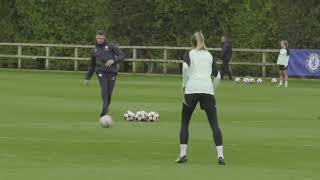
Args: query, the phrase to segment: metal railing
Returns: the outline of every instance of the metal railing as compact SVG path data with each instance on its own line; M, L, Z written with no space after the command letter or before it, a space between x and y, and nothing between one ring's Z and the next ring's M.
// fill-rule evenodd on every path
M23 59L45 59L45 69L48 70L50 69L50 60L63 60L74 61L74 71L78 71L79 61L88 61L90 57L79 57L79 49L82 48L86 49L90 49L94 47L93 45L84 45L48 44L26 43L0 43L0 47L3 46L14 46L17 50L17 54L0 54L0 58L17 58L17 65L18 69L22 69L22 63ZM120 48L125 49L132 49L132 57L126 57L126 61L132 62L132 72L136 74L136 62L144 62L163 63L163 74L167 74L167 63L182 63L182 60L172 59L168 59L168 51L173 50L189 50L191 47L178 47L156 46L120 46ZM232 65L244 65L261 66L261 76L266 78L266 66L275 66L275 63L271 63L267 61L267 53L277 53L280 51L276 49L245 49L233 48L233 52L261 53L261 62L239 62L233 61L229 63ZM152 59L138 58L137 53L138 50L163 50L163 58L159 59L159 58ZM74 56L69 57L50 56L50 49L54 47L65 48L74 48ZM45 56L29 55L23 55L22 51L24 47L41 47L45 48ZM216 51L221 51L221 48L209 48L209 50ZM216 63L221 64L221 60Z

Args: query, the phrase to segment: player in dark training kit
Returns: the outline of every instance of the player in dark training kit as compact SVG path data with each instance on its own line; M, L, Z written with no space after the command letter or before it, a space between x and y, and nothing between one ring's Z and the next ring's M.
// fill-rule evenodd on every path
M182 110L182 116L180 134L180 155L176 162L179 163L183 163L187 162L187 147L189 136L189 125L193 111L199 101L201 109L205 111L211 128L212 129L213 137L217 151L218 157L218 165L225 165L223 153L222 134L220 129L218 123L216 108L216 103L214 95L214 92L218 85L220 81L220 74L217 69L216 62L213 57L208 51L206 47L204 37L201 32L196 32L193 36L191 41L193 48L192 50L185 54L184 58L183 69L183 80L184 100ZM211 75L214 75L216 77L212 83Z
M221 54L222 66L222 70L221 79L223 79L225 74L228 74L230 80L232 80L232 74L230 70L229 63L231 59L232 55L232 43L226 36L222 36L221 39Z
M115 83L117 75L117 64L125 60L125 55L121 49L117 46L112 44L107 41L105 32L100 31L96 33L96 44L95 48L91 52L91 58L89 67L87 72L85 76L85 80L84 82L86 86L88 86L91 78L94 73L95 72L99 81L101 89L101 96L103 101L102 110L100 115L101 117L108 114L109 106L111 102L112 93Z

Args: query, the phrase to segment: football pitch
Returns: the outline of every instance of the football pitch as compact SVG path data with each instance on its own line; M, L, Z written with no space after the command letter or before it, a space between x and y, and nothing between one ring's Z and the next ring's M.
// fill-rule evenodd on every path
M251 85L237 84L231 81L222 81L216 93L218 116L223 135L226 166L218 166L215 148L213 144L212 135L205 114L197 107L191 122L187 164L175 164L174 160L179 156L179 133L182 102L181 76L149 76L122 74L118 76L110 110L114 123L111 128L101 128L98 123L101 103L99 86L95 77L89 87L83 87L83 73L67 73L0 70L0 180L9 180L134 180L138 179L159 180L286 180L313 180L320 179L320 80L289 80L289 88L276 88L267 80L262 85ZM137 110L156 111L160 113L160 122L150 123L127 122L123 120L122 115L126 110L139 111Z

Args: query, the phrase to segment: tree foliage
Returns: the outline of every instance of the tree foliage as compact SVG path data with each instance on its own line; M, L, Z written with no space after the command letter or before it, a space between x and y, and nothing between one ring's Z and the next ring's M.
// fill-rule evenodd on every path
M196 31L202 30L207 38L207 44L212 47L219 47L219 35L225 34L231 37L235 47L252 48L278 48L280 39L288 39L292 48L318 48L320 44L319 30L320 26L320 4L318 0L285 0L281 1L275 0L97 0L93 1L83 0L74 1L70 0L0 0L0 27L0 42L27 42L81 44L93 44L94 34L99 29L105 30L111 40L122 45L153 45L190 46L190 36Z

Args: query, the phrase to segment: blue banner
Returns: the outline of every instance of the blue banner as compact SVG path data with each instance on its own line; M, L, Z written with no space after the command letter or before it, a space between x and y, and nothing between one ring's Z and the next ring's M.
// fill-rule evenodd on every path
M291 76L320 76L320 50L312 50L294 49L290 49L289 61L288 68L288 75Z

